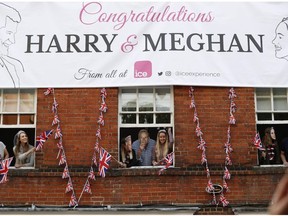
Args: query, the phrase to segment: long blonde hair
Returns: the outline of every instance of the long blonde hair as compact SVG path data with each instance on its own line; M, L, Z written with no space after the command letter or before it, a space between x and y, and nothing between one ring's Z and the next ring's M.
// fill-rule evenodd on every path
M26 132L22 130L21 130L17 132L14 138L15 152L17 155L20 151L20 144L21 144L20 140L20 136L22 133L26 134L27 138L27 141L23 147L24 152L28 151L29 149L29 144L28 137Z
M169 139L167 131L163 129L164 130L159 130L157 134L157 138L155 147L155 151L156 161L158 162L164 158L168 153L169 149ZM164 146L162 144L160 144L160 134L163 133L165 134L166 140ZM161 147L163 146L163 148Z

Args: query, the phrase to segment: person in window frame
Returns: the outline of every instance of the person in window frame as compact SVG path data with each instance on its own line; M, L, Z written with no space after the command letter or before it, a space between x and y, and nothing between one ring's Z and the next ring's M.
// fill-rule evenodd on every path
M287 137L283 139L280 146L280 156L284 166L287 167L288 165L288 137Z
M154 152L155 140L151 139L149 133L146 129L141 129L138 134L138 140L134 141L132 145L132 149L134 149L136 153L136 157L140 162L140 166L152 166L152 157Z
M0 141L0 161L5 160L3 159L8 159L9 157L9 153L7 149L5 144L4 143Z
M34 166L35 154L35 147L29 144L28 136L27 135L25 131L21 130L17 132L14 138L14 145L13 150L15 157L16 160L15 165L16 168L25 167L32 167Z
M129 168L133 166L139 166L139 162L136 157L136 153L134 149L132 149L132 142L131 135L129 135L121 140L121 160L120 167L123 168Z
M262 141L264 149L266 150L261 151L261 155L260 162L261 165L267 165L280 164L280 157L279 150L279 146L277 142L275 130L273 127L268 127L265 129L265 133Z
M171 130L169 127L167 132L165 129L160 129L157 134L157 137L155 146L154 151L152 164L155 166L160 165L165 165L165 161L163 160L167 155L168 154L172 152L173 144L173 138Z

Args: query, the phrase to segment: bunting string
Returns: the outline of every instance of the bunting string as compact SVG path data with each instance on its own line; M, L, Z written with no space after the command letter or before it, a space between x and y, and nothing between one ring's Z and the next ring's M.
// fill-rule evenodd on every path
M63 144L63 135L61 127L61 122L59 117L58 108L59 104L57 102L55 95L55 90L52 88L48 88L44 93L45 96L53 95L53 101L51 110L54 115L51 126L56 128L54 132L54 139L57 140L58 153L56 159L60 160L59 161L59 166L63 166L64 168L62 175L62 179L68 179L67 185L66 186L65 193L67 193L71 192L71 195L69 203L69 207L74 207L78 206L77 198L76 195L70 174L68 163L66 157L65 150ZM43 145L42 146L38 148L41 149Z
M227 206L229 203L224 196L224 192L228 192L229 190L226 180L230 179L231 175L228 169L228 166L232 165L231 154L233 150L231 143L231 130L230 125L236 125L236 120L234 114L236 111L236 105L234 101L236 97L236 92L235 94L234 88L230 88L229 93L230 106L229 113L229 117L227 133L227 140L224 146L225 155L224 170L223 179L222 177L223 183L223 189L220 195L219 202L217 202L214 185L211 179L210 171L206 154L207 144L203 137L203 133L200 126L200 122L197 111L194 94L194 88L190 86L189 93L189 97L191 97L191 102L189 108L194 110L193 121L196 125L195 133L198 138L198 144L197 148L202 151L201 158L201 165L205 166L206 174L208 181L206 188L207 191L213 194L213 196L211 204L217 205L222 202L223 207Z

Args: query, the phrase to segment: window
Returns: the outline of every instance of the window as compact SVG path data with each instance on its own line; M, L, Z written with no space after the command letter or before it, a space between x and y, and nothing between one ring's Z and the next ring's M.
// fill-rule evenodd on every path
M14 136L19 130L24 130L27 134L29 139L29 143L34 146L36 121L36 89L0 89L0 140L5 144L10 156L14 156L13 150L14 144L13 142ZM15 157L11 165L14 166L15 162Z
M277 143L279 148L281 148L281 143L284 138L287 137L288 123L288 89L284 88L255 88L255 97L256 119L257 129L262 139L263 144L263 138L265 133L265 129L269 127L273 127L275 131ZM280 160L279 164L282 164L281 158ZM261 157L258 153L258 159ZM262 164L259 162L260 166Z
M157 133L160 128L171 128L173 135L174 112L173 88L168 86L164 86L160 87L141 87L131 88L133 87L119 89L119 129L120 133L119 142L119 149L121 149L120 142L121 144L121 139L131 134L132 142L138 140L138 134L139 130L143 129L147 129L151 138L156 140L157 136ZM121 157L119 151L119 159Z

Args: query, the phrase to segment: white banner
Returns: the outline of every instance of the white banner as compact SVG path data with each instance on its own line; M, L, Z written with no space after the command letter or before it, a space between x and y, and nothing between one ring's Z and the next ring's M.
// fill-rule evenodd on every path
M288 2L168 2L33 2L8 2L0 4L0 66L0 87L4 88L89 87L151 86L158 85L228 86L241 87L288 87L288 6Z

